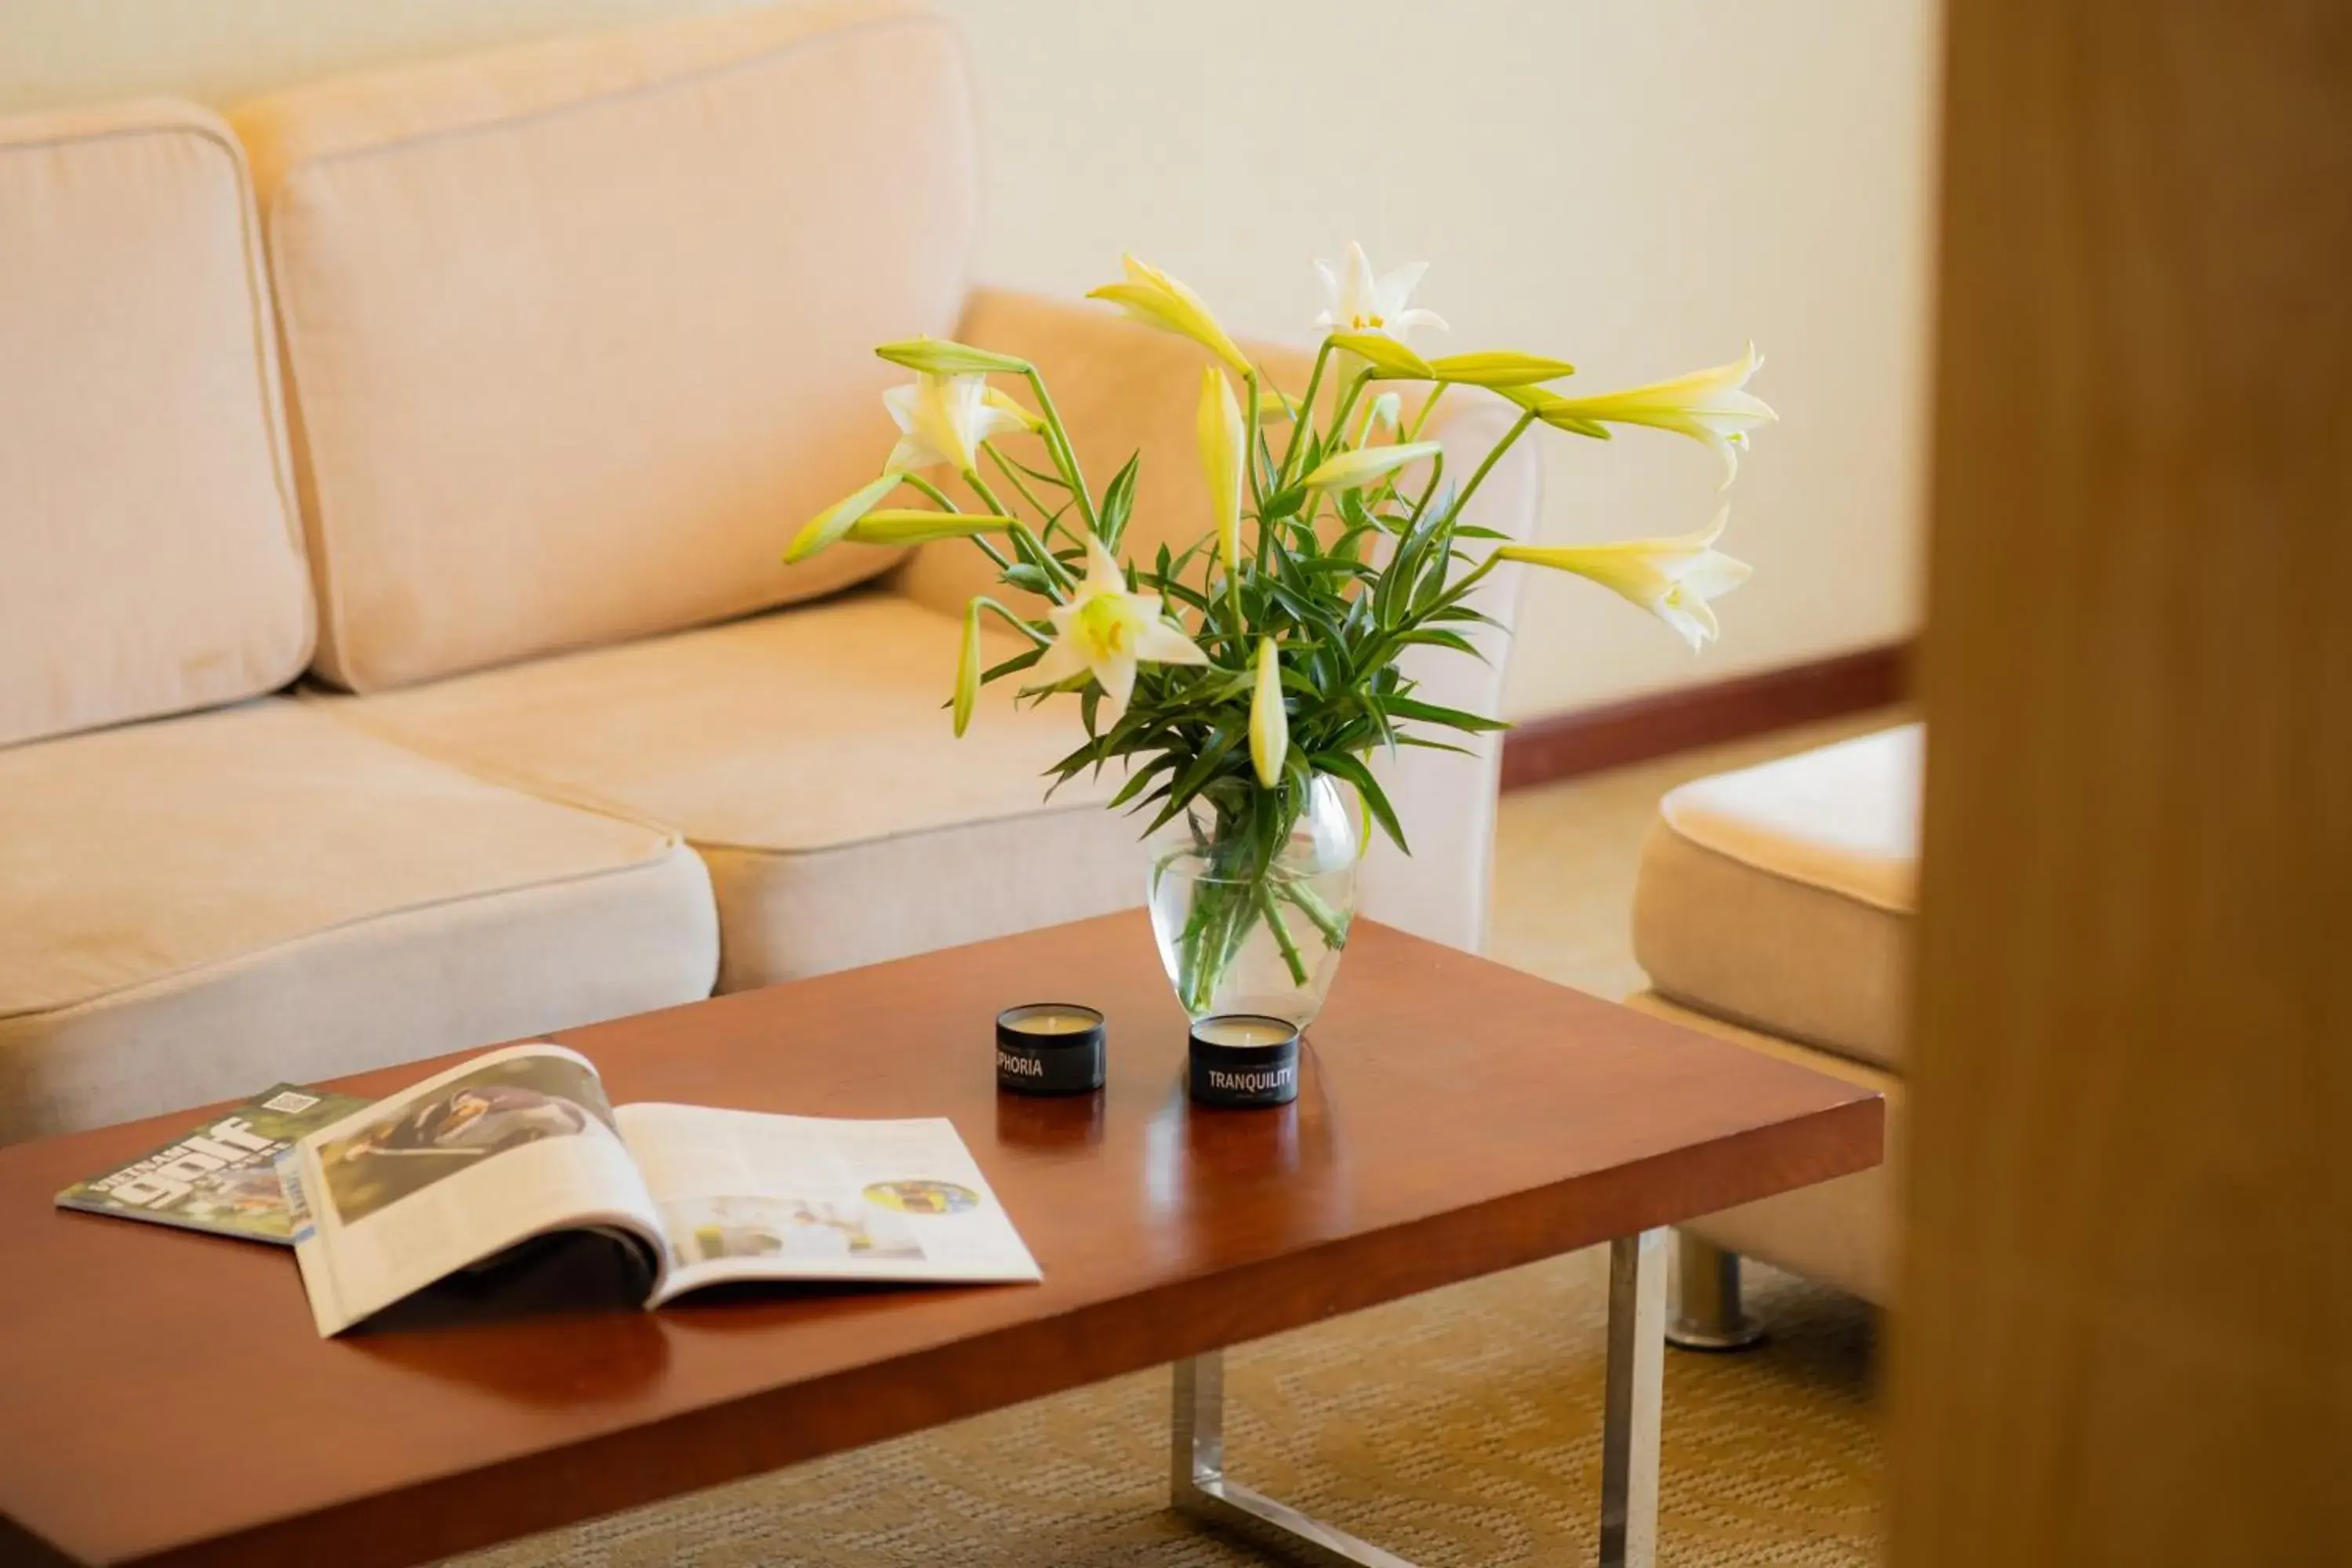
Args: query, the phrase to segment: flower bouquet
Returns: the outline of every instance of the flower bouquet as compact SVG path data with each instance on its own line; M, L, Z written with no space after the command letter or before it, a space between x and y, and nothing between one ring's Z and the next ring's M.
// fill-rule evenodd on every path
M916 374L884 399L902 435L878 478L808 521L785 552L795 563L842 540L900 546L962 537L988 554L1013 602L982 595L968 604L950 708L957 735L966 731L982 685L1013 679L1024 700L1073 695L1085 739L1049 770L1056 786L1087 770L1126 769L1112 805L1149 815L1151 910L1170 977L1190 1015L1255 1011L1304 1025L1319 1006L1352 918L1354 869L1375 828L1406 849L1407 837L1371 763L1400 746L1465 750L1451 739L1505 728L1499 720L1422 700L1398 659L1423 645L1478 657L1467 633L1490 620L1469 602L1475 587L1507 560L1581 574L1654 614L1697 647L1717 634L1709 601L1744 580L1748 567L1714 549L1727 516L1685 536L1575 548L1525 545L1465 521L1465 512L1501 455L1534 426L1601 440L1617 425L1648 425L1704 441L1724 459L1727 485L1749 430L1775 416L1743 386L1761 363L1754 354L1672 381L1600 395L1568 396L1551 388L1574 371L1566 361L1509 351L1423 357L1406 340L1442 321L1407 303L1421 266L1376 277L1359 246L1338 267L1318 263L1330 298L1310 374L1295 392L1277 388L1189 287L1129 257L1124 279L1092 291L1147 325L1194 340L1214 357L1202 373L1197 441L1212 502L1196 541L1134 561L1121 551L1140 480L1139 453L1094 488L1040 371L1025 359L931 338L880 345L878 355ZM1447 395L1501 396L1520 411L1500 440L1465 476L1447 472L1441 446L1420 436ZM982 627L992 616L1028 645L1015 656L984 665ZM902 488L929 505L885 507ZM990 378L1026 387L1024 404ZM1015 455L1003 437L1034 436Z

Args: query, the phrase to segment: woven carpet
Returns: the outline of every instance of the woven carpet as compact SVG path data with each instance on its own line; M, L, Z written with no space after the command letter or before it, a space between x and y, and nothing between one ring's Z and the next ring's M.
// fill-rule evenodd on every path
M1241 1348L1227 1356L1227 1458L1234 1477L1432 1568L1589 1563L1595 1553L1606 1262L1602 1248L1451 1288ZM1281 1561L1177 1521L1165 1508L1169 1378L1164 1369L1051 1398L855 1453L466 1557L463 1568L1216 1568ZM1663 1564L1852 1568L1877 1561L1880 1461L1871 1310L1836 1293L1750 1266L1750 1300L1774 1334L1764 1348L1729 1356L1667 1352L1660 1554ZM1808 731L1506 797L1492 950L1500 959L1605 994L1639 983L1622 934L1638 838L1658 794L1680 779L1801 747L1868 724Z
M1228 1352L1227 1457L1234 1476L1431 1568L1591 1563L1595 1549L1606 1252L1589 1251L1351 1316ZM467 1558L466 1568L821 1565L824 1568L1216 1568L1278 1561L1180 1521L1164 1509L1169 1375L1148 1373ZM1661 1521L1662 1563L1848 1568L1875 1561L1877 1443L1870 1391L1869 1310L1828 1291L1757 1270L1755 1300L1775 1329L1768 1346L1731 1357L1668 1352Z

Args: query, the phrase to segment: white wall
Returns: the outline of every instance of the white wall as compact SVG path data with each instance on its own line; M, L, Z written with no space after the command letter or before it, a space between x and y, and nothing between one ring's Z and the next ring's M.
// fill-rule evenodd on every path
M1741 469L1726 546L1757 566L1754 580L1720 605L1725 637L1697 660L1666 630L1579 581L1538 575L1528 585L1507 707L1517 718L1801 660L1902 637L1916 625L1935 11L1930 0L1775 0L1740 5L1572 0L949 0L972 37L982 98L986 186L979 272L992 281L1070 292L1109 279L1129 248L1193 283L1237 331L1302 339L1320 301L1309 259L1360 237L1377 264L1432 261L1420 300L1452 321L1448 348L1517 347L1570 358L1594 390L1722 362L1753 336L1769 361L1753 386L1781 412ZM1712 516L1719 469L1702 447L1659 433L1631 431L1606 447L1538 429L1549 439L1547 538L1593 541L1693 529Z
M1757 578L1721 606L1726 637L1697 660L1661 627L1579 582L1532 574L1507 705L1519 718L1877 643L1910 631L1916 622L1934 0L942 0L967 26L982 80L987 184L980 274L997 282L1072 292L1112 277L1123 248L1149 256L1202 289L1239 331L1302 339L1319 303L1309 260L1359 237L1379 262L1433 261L1423 300L1452 320L1449 347L1522 347L1574 359L1596 389L1727 360L1751 334L1769 355L1756 388L1781 411L1736 485L1729 549L1756 563ZM0 0L0 110L163 89L217 101L325 71L744 3L713 0ZM1685 530L1712 515L1717 469L1702 449L1666 436L1633 431L1606 447L1539 430L1549 449L1547 537L1587 541Z

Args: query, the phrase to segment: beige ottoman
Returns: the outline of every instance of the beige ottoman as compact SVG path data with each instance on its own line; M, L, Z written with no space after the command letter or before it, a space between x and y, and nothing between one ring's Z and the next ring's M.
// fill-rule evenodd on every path
M1665 795L1644 847L1633 917L1636 955L1651 983L1630 1005L1764 1052L1882 1089L1889 1106L1887 1163L1871 1171L1709 1215L1681 1229L1670 1340L1693 1348L1731 1348L1758 1337L1738 1306L1738 1258L1744 1254L1887 1305L1893 1284L1895 1168L1904 1138L1903 1036L1915 899L1922 728L1915 723L1682 786Z

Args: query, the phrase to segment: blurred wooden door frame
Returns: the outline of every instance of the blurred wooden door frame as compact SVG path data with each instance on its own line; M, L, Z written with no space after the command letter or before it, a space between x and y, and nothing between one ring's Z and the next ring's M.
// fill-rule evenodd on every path
M2352 4L2319 0L1949 0L1933 528L1923 679L1929 731L1906 1271L1891 1376L1895 1425L1891 1559L1896 1568L2352 1563Z

